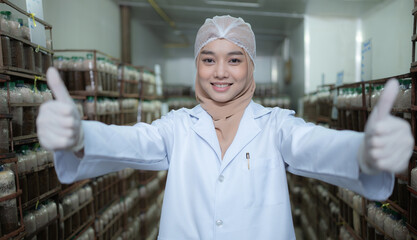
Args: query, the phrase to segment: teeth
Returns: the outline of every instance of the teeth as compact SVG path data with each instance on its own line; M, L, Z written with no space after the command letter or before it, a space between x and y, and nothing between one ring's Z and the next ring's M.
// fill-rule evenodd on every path
M229 86L229 84L213 84L217 87L222 88Z

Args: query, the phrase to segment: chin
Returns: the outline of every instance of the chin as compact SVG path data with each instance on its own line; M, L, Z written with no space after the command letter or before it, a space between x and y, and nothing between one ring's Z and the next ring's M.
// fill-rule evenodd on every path
M232 98L229 96L211 96L211 99L217 102L224 103L230 101Z

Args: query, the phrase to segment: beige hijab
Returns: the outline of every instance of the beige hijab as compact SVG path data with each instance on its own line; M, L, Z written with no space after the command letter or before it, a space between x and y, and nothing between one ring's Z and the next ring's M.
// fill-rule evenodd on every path
M253 75L254 66L245 50L245 54L248 66L248 70L245 87L236 97L227 102L217 102L210 98L206 91L202 88L201 83L202 80L198 79L198 73L196 78L195 87L196 98L204 110L206 110L212 118L221 150L223 158L228 148L231 144L237 132L240 122L245 110L252 98L256 87ZM197 70L198 68L198 60L197 62Z
M196 99L201 105L203 109L207 111L212 118L220 146L223 158L228 148L231 144L236 134L242 117L246 108L252 99L255 89L255 82L253 77L254 65L254 60L256 56L256 45L255 36L251 28L250 24L246 23L242 18L237 18L227 15L224 16L216 16L211 19L206 19L204 24L200 28L196 37L194 49L194 54L197 65L197 71L199 62L198 59L201 49L210 42L219 39L225 39L244 49L244 51L248 66L248 70L245 87L236 97L226 102L217 102L210 98L207 92L204 91L201 84L203 80L198 79L198 73L195 84Z

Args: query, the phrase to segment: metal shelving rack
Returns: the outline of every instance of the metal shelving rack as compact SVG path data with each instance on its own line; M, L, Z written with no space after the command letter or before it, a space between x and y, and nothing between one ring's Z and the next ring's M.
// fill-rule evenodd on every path
M106 73L98 69L98 57L103 56L113 61L118 65L120 64L120 60L103 52L97 50L91 49L63 49L61 50L55 50L56 53L76 53L80 54L81 53L86 54L90 53L93 54L93 68L91 71L93 72L93 84L95 85L94 89L90 91L84 90L73 90L69 89L69 93L73 99L85 99L88 97L94 97L94 109L93 118L88 120L99 120L100 115L97 112L97 105L98 97L105 97L118 98L120 94L118 90L110 91L98 90L98 79L102 80L101 75ZM74 72L74 70L64 69L59 69L60 71L67 72ZM78 72L86 73L90 71L90 70L83 70ZM74 80L73 78L68 80ZM120 115L120 113L117 114Z
M337 91L337 95L341 94L341 90L345 88L356 88L360 87L362 92L362 105L359 107L338 107L338 120L330 125L331 127L340 130L345 129L359 131L364 131L365 124L371 112L371 98L373 86L384 85L390 78L405 79L411 79L411 107L407 109L392 109L391 113L396 116L404 119L409 122L416 142L417 143L417 63L416 55L417 29L417 1L414 1L414 7L412 11L413 19L413 33L411 38L412 46L412 57L410 67L410 72L395 76L343 85L335 87L331 87L330 91L334 90ZM397 185L392 196L385 201L380 203L386 208L393 212L405 220L405 224L409 232L410 236L413 240L417 239L417 189L413 189L410 185L411 175L411 170L417 166L417 146L415 146L412 157L410 158L408 170L405 174L396 174L396 182L401 181L408 184ZM356 211L354 207L343 199L341 196L336 196L339 200L340 215L337 219L333 219L333 225L338 226L343 225L353 238L358 240L367 239L375 239L367 234L379 232L379 237L386 239L393 239L379 227L366 214L366 206L372 202L362 197L362 213L358 213L360 217L361 234L356 233L352 224L351 215ZM317 116L314 115L315 111L309 111L310 115L306 117L311 121L319 122ZM408 198L408 203L399 200L400 191ZM307 106L314 109L318 108L317 104ZM370 93L365 92L367 87ZM327 119L331 116L323 116ZM318 181L317 184L324 184ZM335 238L340 237L336 234Z
M4 51L0 51L0 83L6 83L7 93L8 113L0 113L0 119L9 119L9 152L0 154L0 165L8 163L12 163L12 167L14 171L16 180L15 182L17 190L14 194L1 198L0 201L10 200L8 199L16 198L18 206L19 223L20 225L18 229L6 235L0 236L0 240L7 239L20 239L27 237L23 220L23 210L31 208L38 202L52 197L52 196L57 194L60 188L58 187L39 196L29 202L22 204L22 189L20 189L20 185L19 178L25 173L19 173L17 166L17 158L15 152L16 146L31 143L38 142L36 134L32 134L23 136L13 137L13 129L12 124L13 114L11 114L11 107L39 107L40 104L10 104L9 83L18 79L24 79L24 81L37 84L37 82L46 83L45 69L50 66L46 63L52 64L52 55L55 53L51 50L38 45L27 40L2 31L0 31L0 36L5 36L14 41L20 42L26 46L35 49L35 52L41 54L42 69L38 69L42 72L25 69L8 65L4 65L3 58ZM31 17L33 16L11 2L7 0L0 0L0 5L4 4L9 6L17 12L27 17ZM52 26L46 22L36 17L33 17L35 21L42 24L49 33L49 36L52 41ZM30 236L33 236L46 228L46 225ZM49 58L50 61L46 62L45 58ZM49 225L55 221L51 220L48 224ZM40 170L47 171L46 167Z
M410 72L405 74L374 80L341 85L341 86L330 88L330 90L336 90L339 95L342 89L347 88L356 88L360 87L362 90L362 107L348 107L338 108L338 117L335 128L341 130L345 130L364 131L365 124L372 110L370 105L372 92L365 92L365 88L373 89L373 86L384 85L390 78L405 79L412 79L412 85L411 89L412 93L411 107L407 109L392 109L391 113L408 121L413 129L414 136L416 136L415 128L417 128L415 119L417 107L415 102L416 86L416 80L414 72ZM366 229L368 225L373 227L387 239L393 239L384 232L383 229L378 228L375 223L369 220L366 214L361 214L361 234L356 233L350 223L351 218L349 212L355 211L352 205L348 203L339 196L339 205L342 215L332 223L336 225L342 223L355 239L366 239L367 236ZM417 218L410 222L410 218L413 218L417 213L417 201L414 203L408 203L407 207L404 202L399 203L398 195L394 192L393 197L396 199L389 199L381 203L386 207L402 216L406 221L406 225L413 237L417 239L416 234ZM417 190L410 188L411 170L416 166L417 154L416 147L414 147L414 152L410 160L408 170L406 174L397 174L396 179L409 184L406 187L409 193L405 193L410 198L410 194L414 194L417 198ZM366 206L373 201L362 198L362 205L363 207L362 212L366 212Z

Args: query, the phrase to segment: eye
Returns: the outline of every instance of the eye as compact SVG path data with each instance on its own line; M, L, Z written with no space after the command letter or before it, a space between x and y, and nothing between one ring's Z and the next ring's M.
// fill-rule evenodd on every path
M232 59L228 61L234 64L237 64L241 62L241 60L237 58L232 58L234 59Z
M214 59L210 58L205 58L201 60L205 63L214 63Z

